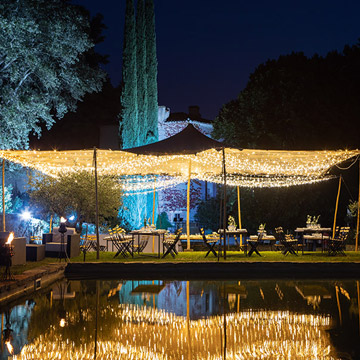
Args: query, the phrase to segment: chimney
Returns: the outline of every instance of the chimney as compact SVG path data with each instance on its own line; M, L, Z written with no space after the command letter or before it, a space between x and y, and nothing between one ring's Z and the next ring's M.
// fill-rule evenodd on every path
M189 106L189 117L192 121L193 120L201 119L201 115L199 111L199 106L195 105L191 105L193 106Z

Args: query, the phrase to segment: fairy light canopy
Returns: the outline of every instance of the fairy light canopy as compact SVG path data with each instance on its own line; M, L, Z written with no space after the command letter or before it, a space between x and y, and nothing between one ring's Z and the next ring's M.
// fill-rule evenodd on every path
M331 178L328 173L332 167L352 158L359 156L360 150L300 151L239 149L224 146L221 142L216 141L207 137L190 125L185 129L172 137L156 143L140 147L120 151L104 150L97 150L97 166L99 175L114 175L126 177L138 175L146 176L147 180L155 179L153 175L158 175L158 186L162 175L168 184L185 182L189 175L189 165L191 161L190 178L220 183L224 180L222 176L223 147L224 151L228 184L250 187L263 187L286 186L313 183ZM56 176L60 173L82 170L92 171L94 150L55 151L0 150L0 157L51 176ZM151 186L149 181L139 181L138 189ZM170 182L169 177L175 179Z

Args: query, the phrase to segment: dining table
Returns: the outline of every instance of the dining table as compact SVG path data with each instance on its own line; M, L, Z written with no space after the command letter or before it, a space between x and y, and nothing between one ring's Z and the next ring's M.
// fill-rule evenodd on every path
M225 245L228 249L229 239L232 236L234 236L236 242L239 247L239 250L241 250L241 244L236 240L241 236L246 236L248 232L247 229L243 229L229 230L226 229L225 234L226 232L227 243L225 239ZM220 242L221 244L221 239L224 238L224 229L219 229L218 232L220 236ZM247 242L243 240L242 245L243 245ZM246 247L243 248L246 249Z
M320 241L322 246L322 251L326 250L325 249L325 240L328 240L329 237L324 237L325 233L330 235L332 231L332 229L327 227L299 227L295 229L295 233L299 234L301 236L302 240L302 256L304 253L304 249L306 241L306 234L312 235L317 234L321 235L313 238L312 240Z
M264 243L269 243L271 251L273 250L273 245L276 241L276 240L275 236L271 235L263 235L261 239L261 242ZM249 238L250 241L254 241L258 240L258 235L250 235Z
M145 229L133 230L128 233L133 236L133 240L135 244L135 237L137 237L137 241L138 245L140 244L140 240L141 236L152 236L157 237L158 241L158 252L157 257L159 258L161 257L161 253L162 243L164 241L167 230L161 229L153 229L149 228L151 229Z

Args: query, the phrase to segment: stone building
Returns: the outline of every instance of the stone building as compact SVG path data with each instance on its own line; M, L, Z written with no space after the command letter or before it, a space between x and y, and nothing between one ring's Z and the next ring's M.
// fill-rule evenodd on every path
M182 112L174 113L170 113L170 109L163 106L159 106L158 127L159 141L174 135L182 130L190 123L206 136L210 136L212 129L212 122L202 118L198 106L189 106L188 113ZM175 218L181 224L180 219L186 220L187 188L187 184L184 183L158 192L158 213L166 212L172 224ZM200 201L216 196L216 185L211 183L196 180L192 180L190 190L190 221L193 222L197 207ZM193 224L194 228L193 230L197 232L196 224ZM183 226L184 224L179 225Z

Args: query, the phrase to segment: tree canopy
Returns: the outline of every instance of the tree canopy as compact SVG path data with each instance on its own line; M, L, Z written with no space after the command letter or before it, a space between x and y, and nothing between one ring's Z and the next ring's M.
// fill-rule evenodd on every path
M32 176L29 181L30 189L29 191L31 203L38 207L39 212L46 216L55 214L60 217L61 216L67 217L72 214L75 216L74 223L79 225L80 230L84 222L91 223L95 223L95 197L94 174L84 171L80 171L75 173L65 173L61 175L57 179L45 176L41 177ZM101 225L105 225L118 216L119 209L122 204L121 200L122 192L119 183L115 178L107 176L98 176L98 183L99 219Z
M91 32L89 14L82 8L71 4L65 0L3 0L0 4L0 63L0 148L26 148L28 144L28 137L31 132L40 135L42 122L48 129L52 126L56 118L62 118L67 111L75 109L77 101L81 100L86 92L100 91L105 74L98 66L99 61L104 61L103 57L96 56L93 50L94 42L90 36L96 36L97 40L101 40L100 32ZM98 17L97 22L102 21Z
M236 99L230 101L222 107L215 121L213 134L215 138L224 138L226 142L241 147L269 149L310 150L321 149L358 148L360 139L357 129L360 117L360 70L358 65L360 61L360 43L352 46L346 46L342 52L332 51L324 57L316 55L310 58L306 57L303 53L293 53L289 55L280 56L277 60L269 60L265 63L258 66L251 75L245 88Z
M122 140L122 148L128 148L143 145L154 142L158 140L158 111L157 66L156 43L155 22L154 5L153 0L141 0L137 1L137 10L135 19L134 0L126 0L123 52L121 108L119 133Z

